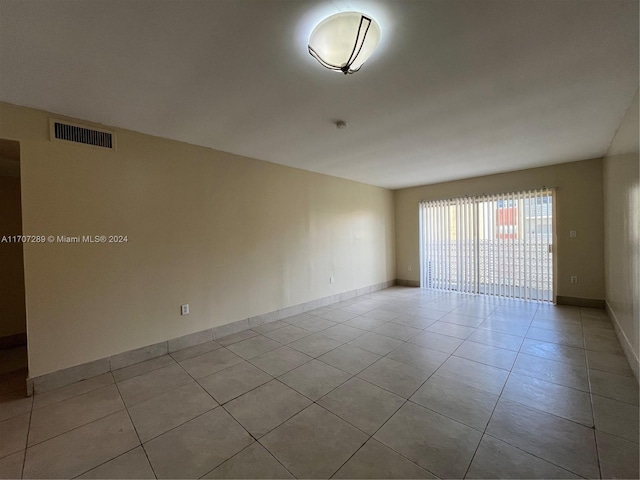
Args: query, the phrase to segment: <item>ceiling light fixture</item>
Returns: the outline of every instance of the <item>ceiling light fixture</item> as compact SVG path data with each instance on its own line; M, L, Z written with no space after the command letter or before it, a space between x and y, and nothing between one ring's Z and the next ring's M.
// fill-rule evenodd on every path
M380 29L377 23L371 18L358 12L345 12L328 17L317 25L310 35L308 47L309 53L322 65L326 68L346 74L351 74L359 70L364 62L369 58L379 44L380 38Z

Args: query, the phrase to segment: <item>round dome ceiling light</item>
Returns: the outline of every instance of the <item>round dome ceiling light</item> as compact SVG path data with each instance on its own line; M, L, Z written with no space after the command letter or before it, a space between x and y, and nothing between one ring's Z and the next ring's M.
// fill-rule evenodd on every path
M308 49L310 54L322 65L328 69L341 72L345 74L351 74L359 70L364 62L369 58L379 44L380 38L380 28L374 20L363 14L355 12L345 12L328 17L317 25L310 35Z

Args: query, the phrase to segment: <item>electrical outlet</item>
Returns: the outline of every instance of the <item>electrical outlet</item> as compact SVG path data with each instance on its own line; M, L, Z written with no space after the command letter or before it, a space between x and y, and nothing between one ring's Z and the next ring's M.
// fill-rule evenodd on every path
M574 230L572 230L568 233L570 233L570 238L576 238L577 234L578 233Z
M412 266L410 264L408 267L408 271L411 271L412 270Z
M184 304L182 305L181 306L181 315L189 315L189 304Z
M329 278L329 283L332 284L334 283L334 278L335 277L331 276Z
M571 284L577 284L578 282L578 277L576 276L571 276Z

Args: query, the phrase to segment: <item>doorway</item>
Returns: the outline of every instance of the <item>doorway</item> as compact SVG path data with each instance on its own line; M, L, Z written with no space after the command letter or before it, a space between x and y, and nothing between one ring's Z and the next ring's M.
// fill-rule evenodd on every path
M554 274L555 260L553 252L555 195L554 189L543 189L491 195L483 195L425 202L420 203L420 223L421 287L545 302L555 302Z
M15 381L17 385L26 385L20 380L27 377L27 340L25 294L22 230L21 188L20 169L20 144L16 141L0 139L0 320L0 375L5 385L10 384Z

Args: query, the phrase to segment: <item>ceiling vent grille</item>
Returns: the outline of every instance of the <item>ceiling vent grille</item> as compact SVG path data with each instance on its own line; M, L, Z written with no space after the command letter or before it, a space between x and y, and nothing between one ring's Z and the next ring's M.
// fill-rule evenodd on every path
M109 149L115 150L115 136L114 132L81 125L74 124L53 119L50 119L50 137L52 141L65 141Z

